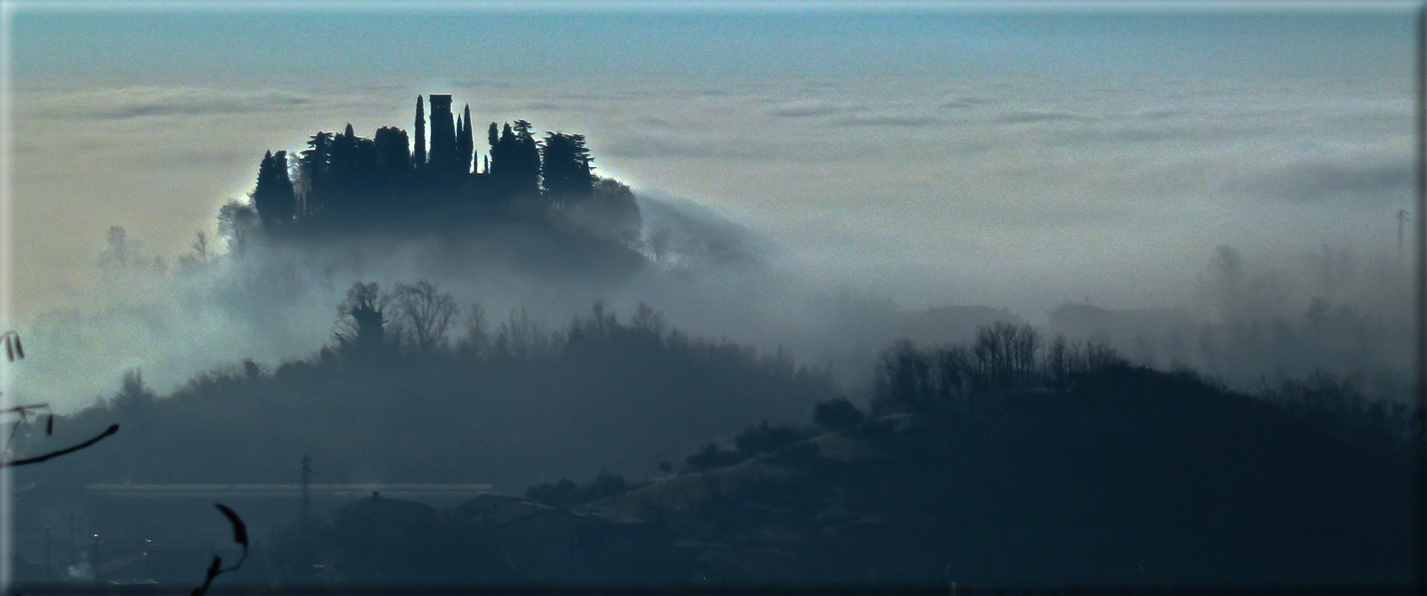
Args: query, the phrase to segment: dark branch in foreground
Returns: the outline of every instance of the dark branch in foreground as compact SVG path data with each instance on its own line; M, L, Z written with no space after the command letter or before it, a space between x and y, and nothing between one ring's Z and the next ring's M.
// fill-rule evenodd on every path
M48 403L40 403L38 404L28 404L20 405L9 408L0 409L0 414L19 413L22 418L39 410L49 410Z
M234 566L227 568L222 568L222 560L220 556L215 555L206 573L206 577L203 585L193 590L190 596L204 596L207 592L215 578L223 573L239 570L248 555L248 538L245 524L237 514L230 508L220 503L214 504L229 521L233 528L234 534L234 541L242 547L242 555Z
M0 461L0 468L26 465L40 463L47 460L87 448L97 443L103 439L117 432L119 428L119 424L113 424L100 434L84 442L71 447L59 450L33 457L14 460Z

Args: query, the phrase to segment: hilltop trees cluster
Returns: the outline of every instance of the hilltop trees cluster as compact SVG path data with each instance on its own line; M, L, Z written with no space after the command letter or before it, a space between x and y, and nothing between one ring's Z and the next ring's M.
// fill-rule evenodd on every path
M473 117L468 104L460 114L453 113L450 94L418 97L413 136L397 127L380 127L371 139L358 136L350 124L340 133L320 131L309 137L306 148L294 158L285 151L269 152L262 160L251 200L263 230L271 234L288 234L317 225L345 229L395 217L437 213L449 216L452 207L466 208L486 217L515 216L529 218L565 215L565 219L591 219L596 232L626 243L640 226L639 212L628 186L597 176L584 135L548 131L538 140L533 124L523 119L501 125L490 123L485 139L489 146L484 155L476 148Z
M1012 395L1076 395L1105 389L1107 381L1116 391L1141 392L1149 391L1137 384L1152 375L1150 368L1130 362L1110 346L1099 342L1072 343L1059 334L1047 343L1033 327L1000 322L981 328L970 343L920 347L908 340L899 341L881 352L872 378L871 415L876 416L902 412L963 411L1006 402ZM1413 431L1408 403L1370 398L1369 380L1363 373L1343 376L1318 367L1301 379L1286 379L1275 385L1263 384L1254 396L1260 403L1270 403L1353 443L1370 444L1387 452L1410 440ZM819 426L836 429L861 423L863 417L851 404L835 402L819 403L816 413ZM1221 384L1184 367L1163 376L1170 382L1197 392L1222 393L1226 388Z
M974 340L969 343L920 348L908 340L901 340L881 353L873 380L873 406L875 411L892 411L938 404L948 404L980 394L1045 389L1066 389L1077 375L1127 365L1127 361L1106 345L1095 342L1080 344L1067 341L1063 336L1056 336L1048 345L1032 326L998 322L979 329Z

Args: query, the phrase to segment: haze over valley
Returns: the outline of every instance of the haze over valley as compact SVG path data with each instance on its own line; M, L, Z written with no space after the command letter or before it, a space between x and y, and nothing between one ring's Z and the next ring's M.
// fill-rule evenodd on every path
M1181 4L1142 12L974 11L948 5L884 10L736 4L667 11L617 6L263 12L15 9L10 18L4 318L25 343L2 377L12 415L6 461L82 442L116 423L121 429L82 450L14 471L13 576L29 582L155 581L177 585L197 576L227 532L188 531L224 499L252 526L254 563L230 579L246 586L580 582L681 584L864 583L999 585L1396 585L1407 581L1413 428L1414 272L1421 228L1413 186L1411 20L1405 4L1312 13L1260 7L1217 13ZM1219 544L1246 545L1214 561Z

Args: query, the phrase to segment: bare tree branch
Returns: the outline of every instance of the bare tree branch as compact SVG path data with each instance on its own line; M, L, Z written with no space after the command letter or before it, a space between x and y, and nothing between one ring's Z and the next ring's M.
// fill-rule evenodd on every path
M117 432L119 428L119 424L113 424L100 434L84 442L71 447L55 451L38 456L15 460L0 461L0 468L26 465L40 463L47 460L87 448L97 443L103 439Z

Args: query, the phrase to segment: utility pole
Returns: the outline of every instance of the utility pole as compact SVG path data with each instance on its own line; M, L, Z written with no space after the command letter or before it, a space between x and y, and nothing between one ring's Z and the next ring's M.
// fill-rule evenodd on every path
M1397 256L1399 264L1403 261L1404 253L1404 230L1406 221L1410 218L1410 214L1405 210L1400 210L1395 217L1399 221L1398 232L1398 237Z

